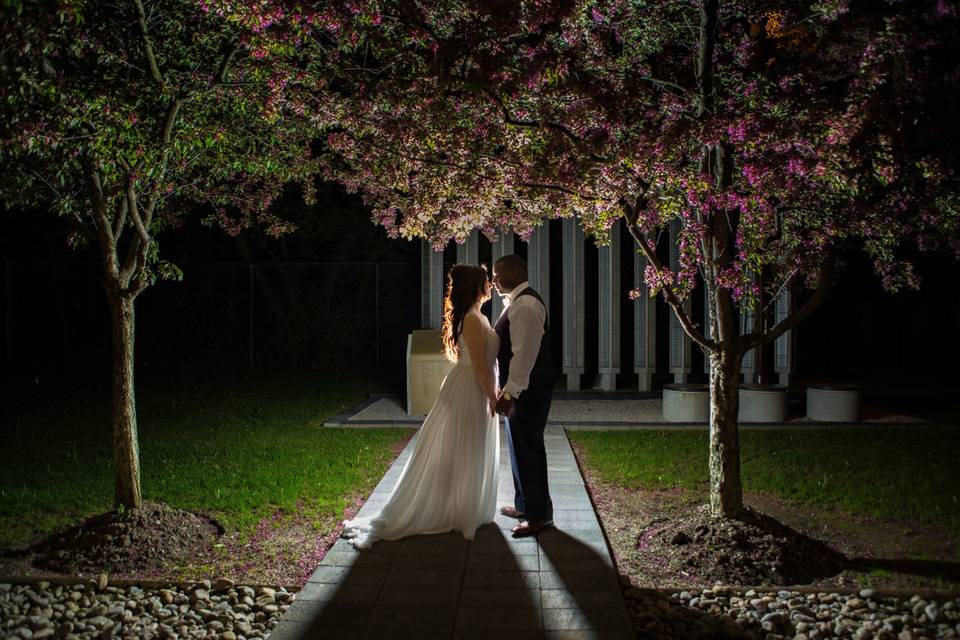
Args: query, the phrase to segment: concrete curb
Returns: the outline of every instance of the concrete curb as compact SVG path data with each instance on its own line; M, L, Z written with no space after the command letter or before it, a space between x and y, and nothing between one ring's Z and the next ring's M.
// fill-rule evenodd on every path
M668 588L640 587L623 587L627 589L634 588L644 594L668 597L675 593L694 590L700 591L719 588L740 593L753 590L760 594L775 594L779 591L788 591L802 594L823 593L845 595L857 595L867 587L848 587L799 585L787 586L715 585L711 587L701 587L677 586ZM898 588L889 589L868 587L874 592L870 599L883 598L909 598L915 595L925 599L940 599L960 597L960 590L925 589L913 590Z
M29 585L35 585L42 582L47 582L51 585L71 586L78 585L92 586L98 589L98 581L96 577L50 575L29 575L27 576L0 576L0 584ZM109 578L107 586L126 588L134 586L150 589L160 589L169 588L186 591L197 585L201 581L177 581L159 578L155 579ZM263 587L278 589L282 588L291 594L301 591L301 586L287 585L264 584L237 582L236 587L245 586L257 589Z

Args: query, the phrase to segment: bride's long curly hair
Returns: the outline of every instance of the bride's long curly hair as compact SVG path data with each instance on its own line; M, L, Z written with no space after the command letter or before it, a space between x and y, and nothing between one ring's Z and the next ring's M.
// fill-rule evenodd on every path
M483 295L488 277L485 267L461 264L457 264L452 267L447 277L446 295L444 299L443 310L442 338L445 356L452 362L457 362L459 358L458 338L461 332L464 317L480 296Z

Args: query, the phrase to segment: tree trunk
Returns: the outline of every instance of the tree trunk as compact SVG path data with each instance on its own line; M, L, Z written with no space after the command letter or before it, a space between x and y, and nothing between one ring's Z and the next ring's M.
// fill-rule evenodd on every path
M711 516L721 518L738 518L743 510L738 423L738 391L742 357L737 350L721 344L721 350L711 352L710 395L709 468L709 499Z
M140 507L142 501L140 483L139 452L134 384L134 350L135 320L133 295L108 290L107 294L112 320L113 432L113 455L115 475L115 506L134 510Z

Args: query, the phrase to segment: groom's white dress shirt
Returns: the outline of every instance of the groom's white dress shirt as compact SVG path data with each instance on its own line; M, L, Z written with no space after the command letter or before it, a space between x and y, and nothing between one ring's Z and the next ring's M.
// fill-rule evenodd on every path
M518 397L529 385L529 377L538 355L546 318L546 311L543 304L532 295L517 297L530 286L525 280L509 293L502 296L504 304L503 314L507 314L510 325L510 337L513 356L510 362L510 373L503 390L513 397Z

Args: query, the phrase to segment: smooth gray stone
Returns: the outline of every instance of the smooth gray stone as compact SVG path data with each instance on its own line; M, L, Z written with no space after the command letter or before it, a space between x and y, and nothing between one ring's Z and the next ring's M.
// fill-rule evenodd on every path
M383 585L384 589L390 589L414 587L442 587L455 589L460 585L464 575L462 570L450 570L430 569L419 571L394 568L390 573Z
M542 629L542 623L540 608L483 607L461 607L457 610L456 627L461 628L514 629Z
M513 608L537 608L541 606L537 590L526 589L521 582L518 588L499 588L495 589L471 587L465 587L460 590L459 607L476 608L492 607Z
M543 609L543 624L545 629L631 629L631 621L624 606L612 608L581 609L577 608L559 609Z
M485 628L477 629L459 628L454 630L453 640L544 640L543 631L539 629L505 629L499 628L493 629Z
M580 520L582 521L567 522L563 523L562 528L556 525L561 531L568 532L590 532L594 531L598 533L602 531L599 524L596 520L592 521L588 520Z
M270 634L271 640L312 640L316 638L321 638L333 640L359 640L362 636L363 626L335 626L325 627L298 622L289 621L284 617L277 625Z
M466 570L469 573L475 571L509 571L513 572L522 571L535 571L539 570L539 559L537 555L504 555L482 556L473 555L468 556Z
M565 629L561 630L544 630L544 640L635 640L636 637L634 629L584 629L578 630Z
M445 627L437 628L426 626L393 626L389 627L375 626L368 626L363 631L362 640L448 640L451 636L451 631ZM325 640L324 636L318 636L316 640Z
M548 476L548 486L554 487L559 486L568 486L581 488L585 487L583 480L579 476L567 475L551 475Z
M365 585L382 585L389 572L385 569L326 566L320 566L310 577L308 582L312 582Z
M403 541L389 541L381 540L377 542L369 548L358 550L346 539L340 537L328 551L328 553L354 553L360 555L394 555L399 552Z
M402 606L406 605L421 606L456 607L458 600L457 590L446 587L412 587L408 586L401 589L383 589L376 603L377 607L384 606Z
M564 508L554 510L553 518L556 525L569 524L584 522L585 523L598 523L598 520L593 510L575 510Z
M610 555L605 540L598 536L590 539L578 539L572 543L566 540L544 540L538 546L538 552L541 558L541 562L552 557L594 557L605 563L610 563Z
M407 553L412 552L427 555L465 555L471 543L458 533L416 536L403 539L400 553Z
M377 605L373 610L369 618L368 625L372 627L397 628L410 628L421 627L425 629L442 630L449 636L452 632L457 614L457 608L451 607L392 605Z
M462 552L424 555L414 552L398 554L393 565L394 570L424 571L441 570L463 570L466 560L466 549Z
M507 536L510 541L500 540L499 541L489 540L479 541L475 539L469 550L469 556L488 556L495 555L514 556L537 555L539 552L539 548L536 542L526 538L517 539ZM504 534L498 529L497 535L502 538Z
M592 504L588 498L584 497L576 500L569 500L562 503L554 503L554 509L555 513L558 511L584 511L591 514L596 515Z
M395 556L384 554L335 553L334 553L328 552L321 562L321 566L353 567L360 568L388 569L392 566Z
M541 571L564 573L568 571L613 571L613 564L609 556L601 557L594 554L578 554L544 554L540 559L540 567Z
M615 575L609 568L601 571L589 570L575 570L565 571L561 574L554 572L543 571L539 573L542 589L564 589L568 590L583 589L601 589L619 584Z
M598 528L587 528L567 527L561 528L555 527L541 532L538 536L538 542L543 546L552 545L558 541L582 543L587 546L593 546L598 543L603 543L605 548L605 541L602 531Z
M346 585L308 582L297 595L297 601L315 600L320 601L332 601L345 604L375 604L381 590L381 585Z
M468 571L463 576L463 588L506 589L525 587L532 590L539 590L541 584L539 571L522 571L518 572L502 571Z
M622 594L618 587L611 587L604 589L592 589L588 590L580 589L573 590L559 589L546 589L541 591L541 607L555 609L571 608L587 609L596 608L619 607L625 606Z
M321 626L363 626L367 621L374 607L373 604L356 605L312 600L296 600L283 616L283 621L303 622Z

